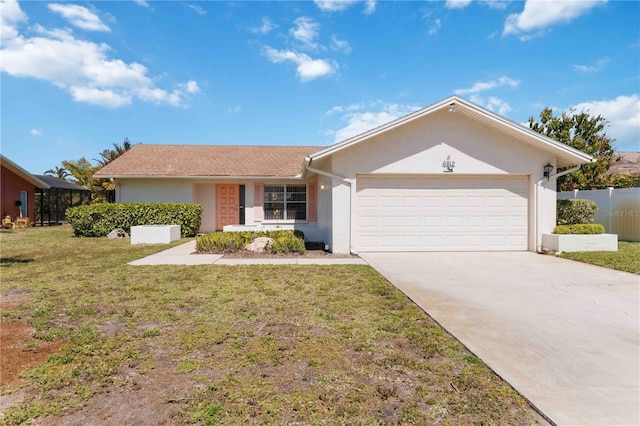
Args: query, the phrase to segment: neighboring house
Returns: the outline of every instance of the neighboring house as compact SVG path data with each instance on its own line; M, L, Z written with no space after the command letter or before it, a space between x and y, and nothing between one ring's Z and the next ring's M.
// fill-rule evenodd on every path
M48 185L0 153L0 210L3 218L10 216L14 219L17 217L26 217L32 220L35 216L35 194L36 188L49 189Z
M614 154L613 161L608 171L608 175L631 175L636 178L635 185L636 187L640 187L640 152L616 152Z
M95 177L116 179L116 201L194 202L203 205L204 213L201 231L266 228L301 229L310 241L323 241L335 253L371 251L435 251L538 250L542 233L550 233L555 225L556 195L555 169L559 167L576 166L594 161L592 157L458 97L454 96L330 147L137 145L99 171ZM544 176L544 166L551 170L550 180Z
M91 203L91 190L74 184L63 179L49 175L33 175L37 178L48 185L50 189L38 189L36 192L36 213L33 220L36 225L58 225L66 221L66 212L67 208Z

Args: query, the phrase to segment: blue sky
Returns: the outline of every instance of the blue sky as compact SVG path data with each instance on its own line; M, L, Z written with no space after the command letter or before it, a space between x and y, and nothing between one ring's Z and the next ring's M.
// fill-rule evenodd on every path
M212 2L135 1L1 2L1 152L32 173L42 173L66 160L97 158L102 150L128 138L133 143L170 144L328 145L455 94L521 123L548 105L559 114L572 106L605 116L611 122L607 131L620 151L640 151L640 2L634 1L404 1Z

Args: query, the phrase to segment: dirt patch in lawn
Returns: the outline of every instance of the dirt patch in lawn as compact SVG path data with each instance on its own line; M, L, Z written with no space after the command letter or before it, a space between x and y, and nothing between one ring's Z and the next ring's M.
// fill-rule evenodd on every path
M0 359L0 385L5 386L19 385L21 381L20 374L27 369L44 361L61 347L61 342L47 342L38 340L33 337L34 330L30 323L23 321L10 321L3 318L0 322L0 351L2 355ZM23 289L12 289L0 293L0 313L11 311L27 301L29 297L29 290Z

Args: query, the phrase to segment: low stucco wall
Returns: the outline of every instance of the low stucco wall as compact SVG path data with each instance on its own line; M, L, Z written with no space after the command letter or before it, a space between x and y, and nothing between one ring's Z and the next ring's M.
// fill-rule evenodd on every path
M598 251L618 251L618 236L614 234L584 235L564 234L543 234L542 239L542 248L549 251L558 252L575 252Z

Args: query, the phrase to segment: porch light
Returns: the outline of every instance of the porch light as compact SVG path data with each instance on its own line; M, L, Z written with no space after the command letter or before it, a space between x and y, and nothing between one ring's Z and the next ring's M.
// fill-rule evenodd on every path
M323 183L321 183L320 186L321 191L325 191L326 187L327 186Z
M547 177L548 181L549 180L551 172L552 171L554 167L552 164L548 163L543 167L544 171L544 177Z

